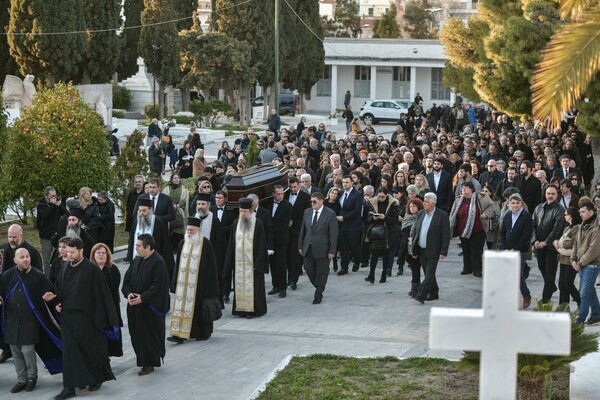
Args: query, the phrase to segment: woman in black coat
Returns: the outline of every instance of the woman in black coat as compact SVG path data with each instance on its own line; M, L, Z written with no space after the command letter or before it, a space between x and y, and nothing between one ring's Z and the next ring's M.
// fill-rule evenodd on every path
M92 190L87 187L82 187L79 191L79 197L80 207L84 212L84 218L83 222L86 228L87 233L91 236L94 241L94 243L98 241L98 234L100 222L99 209L97 199L92 196Z
M194 152L193 154L192 146L190 141L185 140L183 146L179 151L178 158L179 175L181 179L192 177L193 168L192 165L193 158Z
M397 226L398 222L397 203L392 196L388 194L388 189L381 188L377 190L377 195L369 201L370 208L368 220L369 224L365 238L369 243L369 247L371 252L370 263L370 273L364 280L374 284L376 266L379 258L381 257L383 261L383 266L380 283L386 282L387 275L387 271L391 269L389 253L391 248L395 248L398 240Z
M107 192L102 191L98 193L98 200L100 223L98 235L98 241L107 245L111 252L114 251L115 221L115 206L111 199L109 199Z
M109 356L121 357L123 355L122 344L122 332L121 328L123 324L120 307L120 297L119 288L121 281L121 276L118 267L112 262L112 254L106 245L102 243L97 243L92 249L90 255L90 261L99 267L108 285L117 314L119 323L118 332L113 332L114 338L107 338L107 347Z

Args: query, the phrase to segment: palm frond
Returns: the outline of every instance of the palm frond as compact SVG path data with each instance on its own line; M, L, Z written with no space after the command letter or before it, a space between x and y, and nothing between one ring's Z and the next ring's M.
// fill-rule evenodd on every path
M556 124L561 120L561 112L568 109L581 95L600 68L600 5L591 10L578 22L568 24L561 28L552 38L546 47L538 64L532 80L533 114L535 119L543 120L550 116Z
M560 6L561 18L566 19L569 17L571 17L575 19L582 14L583 11L586 10L596 2L596 0L562 0Z

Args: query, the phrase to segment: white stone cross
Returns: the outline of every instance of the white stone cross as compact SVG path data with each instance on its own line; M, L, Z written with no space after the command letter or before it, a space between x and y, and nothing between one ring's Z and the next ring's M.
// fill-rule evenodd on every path
M429 346L433 349L480 351L480 369L479 398L484 400L495 399L504 400L516 398L517 354L569 355L571 348L571 321L569 313L558 313L519 311L520 257L519 252L509 252L486 251L484 255L483 294L483 309L465 309L431 308Z

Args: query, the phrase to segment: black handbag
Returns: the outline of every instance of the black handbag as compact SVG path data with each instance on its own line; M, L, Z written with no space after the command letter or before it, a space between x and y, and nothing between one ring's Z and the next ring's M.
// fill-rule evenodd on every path
M220 319L222 317L221 304L218 297L214 296L216 297L207 298L203 300L202 319L207 322L213 322Z
M368 237L370 240L377 239L384 239L385 237L385 228L384 224L374 224L376 225L372 225L369 231Z

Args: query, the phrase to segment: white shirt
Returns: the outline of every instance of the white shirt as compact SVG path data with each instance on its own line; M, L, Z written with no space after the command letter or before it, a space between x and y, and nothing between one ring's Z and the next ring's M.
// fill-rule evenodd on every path
M441 177L441 169L439 172L435 172L435 170L433 174L435 190L437 191L439 186L439 184Z
M342 195L340 199L340 204L342 208L344 204L344 203L347 199L348 198L351 191L352 190L347 190L349 191L345 191Z
M522 212L523 212L524 208L521 208L516 214L513 212L512 211L511 216L512 222L511 229L515 227L514 226Z
M324 206L323 204L320 209L316 210L313 209L313 211L311 219L311 226L312 224L312 220L313 220L315 216L315 212L318 212L317 218L317 222L321 217Z
M424 218L422 222L422 223L419 235L419 240L418 245L423 249L425 249L427 244L427 236L432 219L435 209L430 212L425 211Z
M295 194L291 192L290 191L289 201L293 207L293 205L294 205L297 199L297 193Z

